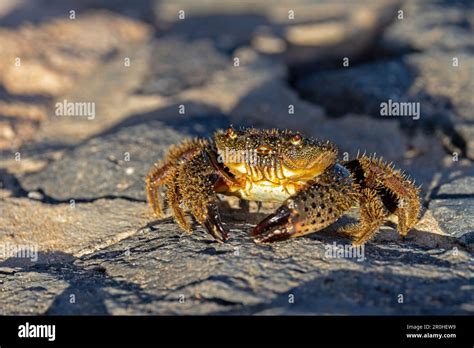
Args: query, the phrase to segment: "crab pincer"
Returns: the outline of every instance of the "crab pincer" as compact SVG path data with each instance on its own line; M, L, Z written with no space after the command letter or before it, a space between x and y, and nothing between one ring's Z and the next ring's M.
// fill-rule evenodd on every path
M290 220L292 213L290 209L287 206L283 205L274 213L269 215L256 226L252 231L252 235L255 236L254 240L258 243L265 243L277 241L287 239L293 235L295 231L295 226L291 224Z
M219 213L215 204L209 204L208 209L207 218L203 224L207 230L217 241L221 242L225 242L228 238L228 232L225 230L221 221Z

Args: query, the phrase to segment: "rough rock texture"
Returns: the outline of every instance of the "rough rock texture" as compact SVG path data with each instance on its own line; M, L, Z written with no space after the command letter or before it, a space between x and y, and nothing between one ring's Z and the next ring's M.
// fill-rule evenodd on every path
M436 53L434 54L411 54L399 59L389 60L364 64L359 66L321 72L299 82L298 87L304 97L325 106L330 114L337 115L343 115L349 112L360 112L381 118L381 103L386 103L390 100L396 102L420 102L420 107L419 121L411 116L398 118L406 128L436 128L452 137L451 141L456 145L457 139L452 135L458 130L471 128L472 116L474 83L472 78L474 62L472 55L458 54L460 65L454 68L452 64L452 55ZM464 136L465 152L471 158L472 137Z
M85 254L123 239L136 232L136 226L144 223L147 219L147 212L144 204L118 199L114 200L108 199L97 200L90 203L77 203L73 200L67 203L52 205L43 204L30 199L14 198L2 203L3 218L0 222L0 244L5 245L35 245L38 249L46 252L60 250L76 255ZM39 257L38 262L44 262ZM3 260L6 258L0 255ZM121 214L117 214L120 210Z
M360 65L350 63L348 67L344 67L340 64L333 70L319 71L311 76L301 77L295 84L303 97L326 107L328 112L339 115L349 112L361 112L380 117L380 103L388 100L408 102L416 101L421 103L421 121L411 124L410 118L400 118L406 128L420 127L437 128L444 136L443 142L453 151L461 151L470 158L474 158L474 142L472 120L474 81L474 70L472 28L474 10L468 1L456 1L449 6L446 2L410 1L403 5L403 18L397 18L377 46L368 52L364 64ZM372 56L385 55L384 59L374 61Z
M174 223L164 222L151 229L146 229L116 244L70 262L41 264L23 268L19 267L0 273L6 286L2 294L4 300L14 291L25 288L24 279L26 271L40 278L34 283L43 286L40 302L49 301L53 292L56 296L46 312L51 314L305 314L467 314L472 312L472 293L468 283L472 267L468 253L461 249L425 248L411 243L375 242L365 248L365 260L333 258L326 256L327 248L335 242L343 244L347 241L321 234L266 247L253 245L246 231L250 226L245 224L230 224L232 239L225 245L218 244L208 238L200 228L191 235L184 235L178 231ZM43 281L54 276L61 284ZM71 294L76 296L75 303L70 303ZM437 284L436 291L431 290L434 280ZM12 279L7 272L13 272L17 275ZM403 295L403 303L398 303L399 295ZM8 312L18 312L7 305ZM26 305L35 298L26 298Z
M78 11L76 20L68 20L64 1L51 1L47 11L44 1L0 4L0 38L4 38L0 65L0 314L295 314L449 314L472 315L474 308L472 287L474 206L472 150L472 9L466 1L446 2L411 1L403 3L404 19L398 19L399 1L353 2L299 0L271 3L267 1L143 1L136 2L112 1L67 2ZM357 218L357 208L322 232L269 246L255 245L249 234L252 227L277 207L270 204L260 207L253 201L248 208L235 198L221 197L220 210L231 237L227 244L218 244L197 224L192 234L183 233L170 217L154 221L145 202L144 178L152 164L163 157L168 146L188 137L207 136L227 125L288 128L337 143L341 158L350 158L360 152L376 153L409 173L422 187L423 210L420 221L402 242L395 229L396 217L391 217L361 255L331 255L329 251L349 244L336 230ZM380 117L380 103L389 99L421 102L421 119ZM95 102L95 118L55 116L55 103L63 100ZM14 70L15 55L22 55L22 68ZM350 67L342 68L343 55L350 56ZM454 68L452 57L459 57L459 66ZM185 10L185 19L179 19L179 10ZM32 83L24 84L26 71ZM295 18L289 20L289 10L294 10Z
M429 204L429 208L439 222L443 229L451 235L460 238L465 244L470 244L474 243L474 204L473 200L474 194L474 169L472 165L464 165L455 163L450 171L443 172L440 178L440 183L436 190L432 193L432 199Z
M40 190L53 200L66 201L70 199L89 200L101 197L124 197L139 200L145 200L144 181L146 175L153 164L162 158L170 145L181 142L185 137L202 136L209 136L208 129L216 129L228 126L228 121L225 116L218 114L197 115L191 116L179 115L178 105L166 109L162 112L158 111L151 115L138 115L128 120L133 126L121 126L116 130L110 129L107 134L87 141L69 152L65 153L62 159L53 163L44 170L21 179L22 187L30 192ZM160 115L173 115L159 122ZM192 112L192 105L188 106L188 112ZM178 118L186 118L186 122Z

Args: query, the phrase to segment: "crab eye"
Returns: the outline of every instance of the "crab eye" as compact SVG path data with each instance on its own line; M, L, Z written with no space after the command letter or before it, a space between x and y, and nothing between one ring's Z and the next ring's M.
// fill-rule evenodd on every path
M227 128L226 133L227 137L232 138L230 139L234 139L238 136L237 135L233 128L232 127L228 127L230 128Z
M291 143L294 145L298 145L300 144L302 139L300 135L298 134L294 135L291 139Z

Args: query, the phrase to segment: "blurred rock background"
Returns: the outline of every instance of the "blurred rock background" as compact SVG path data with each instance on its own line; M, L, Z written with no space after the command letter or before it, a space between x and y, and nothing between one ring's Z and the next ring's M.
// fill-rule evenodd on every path
M0 254L0 314L470 314L474 311L472 277L472 247L474 228L474 113L474 7L471 1L418 0L410 1L317 1L301 0L271 1L192 1L4 0L0 4L0 246L31 245L39 249L38 261ZM190 136L210 136L214 130L230 125L288 128L338 143L342 155L355 156L359 150L379 154L407 171L422 187L424 210L421 221L404 242L399 240L392 220L365 249L365 261L327 257L324 250L333 243L349 243L336 233L337 225L310 236L269 246L254 245L247 232L273 208L247 213L232 199L223 200L222 209L232 236L228 244L216 244L198 225L192 236L184 235L170 219L151 224L144 193L144 177L152 164L163 156L168 146ZM380 116L380 103L389 101L420 102L421 118ZM95 103L95 118L56 116L56 103L65 101Z

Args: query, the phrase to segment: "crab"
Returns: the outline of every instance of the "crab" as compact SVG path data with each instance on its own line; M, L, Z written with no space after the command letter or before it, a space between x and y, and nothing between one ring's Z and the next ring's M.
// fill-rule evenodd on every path
M212 140L198 138L185 140L179 145L172 145L164 160L154 164L146 178L147 198L155 217L164 218L163 196L172 211L176 222L184 231L191 232L192 226L188 213L219 242L227 241L229 235L222 222L218 209L219 194L236 196L244 200L262 202L273 202L279 204L279 208L256 225L252 232L255 243L266 243L284 240L317 232L332 224L353 207L359 207L359 222L342 227L340 231L351 238L354 245L364 244L374 236L390 214L395 214L398 218L397 228L401 238L405 237L418 220L421 207L419 189L407 175L376 156L358 155L352 160L338 161L338 148L330 142L302 136L299 132L273 129L263 130L253 128L229 129L216 131Z

